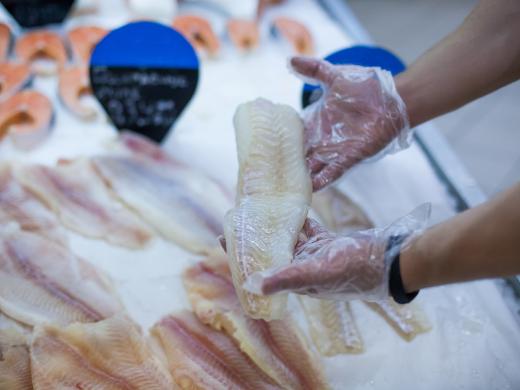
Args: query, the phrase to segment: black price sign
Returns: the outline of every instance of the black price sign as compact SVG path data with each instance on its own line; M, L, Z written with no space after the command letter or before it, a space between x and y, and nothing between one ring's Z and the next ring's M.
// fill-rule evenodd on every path
M3 5L6 9L18 23L21 26L27 28L43 26L50 24L62 23L72 7L74 0L0 0Z
M194 95L198 80L198 60L194 50L184 37L171 28L152 22L135 22L115 30L102 40L94 50L90 65L90 76L93 92L117 128L121 130L127 129L143 134L156 141L161 142Z

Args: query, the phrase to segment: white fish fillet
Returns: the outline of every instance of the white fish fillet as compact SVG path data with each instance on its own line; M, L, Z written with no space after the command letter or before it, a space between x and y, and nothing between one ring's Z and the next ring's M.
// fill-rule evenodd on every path
M110 243L131 248L141 248L151 239L151 231L139 218L126 208L111 194L102 181L95 173L91 163L84 158L72 161L62 161L57 167L51 167L40 165L17 166L14 170L15 176L22 184L38 197L54 211L64 225L77 232L88 237L106 240Z
M339 354L352 353L361 353L364 349L362 337L358 329L349 303L316 299L311 297L301 296L300 300L304 309L309 324L311 337L315 346L323 356L334 356Z
M414 302L404 305L399 304L390 298L377 302L363 302L369 307L384 318L387 322L396 332L400 336L407 341L411 341L418 335L426 332L431 329L431 325L426 315L416 303Z
M98 172L122 201L136 212L165 238L192 252L207 253L218 244L217 237L223 233L222 226L224 215L232 203L230 197L219 184L207 176L176 161L151 142L126 132L121 138L128 150L126 154L111 156L100 156L93 159Z
M249 357L242 352L232 338L201 323L191 312L183 311L165 317L152 327L151 333L166 356L172 376L182 388L197 389L238 389L248 389L255 390L266 389L274 390L279 388Z
M242 310L234 288L227 260L225 255L221 250L215 252L208 258L186 269L183 275L184 286L193 309L199 319L215 329L226 333L233 338L242 351L250 357L258 366L284 389L325 389L329 387L323 373L319 358L308 346L304 335L297 324L288 313L280 320L265 321L248 317Z
M13 328L9 329L2 329L0 326L0 390L29 390L33 388L31 376L29 348L26 334Z
M162 361L152 353L152 350L138 327L127 317L114 317L94 324L73 324L63 328L48 325L35 328L31 349L31 363L34 386L36 390L75 389L96 389L102 390L122 389L171 390L177 388Z
M56 216L33 195L21 186L19 182L13 176L10 165L5 163L0 166L0 224L5 225L10 222L14 222L18 223L21 229L37 233L57 242L66 242L66 236Z
M73 322L92 322L101 320L123 310L108 280L89 264L75 256L64 246L32 233L15 230L11 232L0 232L0 310L19 322L32 326L42 323L67 324Z
M247 277L255 272L278 266L289 264L292 260L294 247L306 217L312 193L312 186L305 162L303 142L303 124L295 110L285 105L277 105L263 99L259 99L242 105L237 109L234 120L239 164L239 171L236 206L226 215L224 227L227 247L234 284L242 306L248 315L254 318L270 320L282 317L285 309L287 296L283 294L270 297L259 296L244 291L242 286Z

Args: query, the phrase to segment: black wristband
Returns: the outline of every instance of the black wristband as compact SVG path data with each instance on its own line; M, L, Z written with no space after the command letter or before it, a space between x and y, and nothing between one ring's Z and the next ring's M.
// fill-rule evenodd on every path
M408 293L405 291L402 280L400 266L400 261L401 245L407 237L407 235L394 235L389 238L385 255L385 261L390 264L389 277L389 293L395 301L400 304L405 304L411 302L418 294L420 290L414 292Z

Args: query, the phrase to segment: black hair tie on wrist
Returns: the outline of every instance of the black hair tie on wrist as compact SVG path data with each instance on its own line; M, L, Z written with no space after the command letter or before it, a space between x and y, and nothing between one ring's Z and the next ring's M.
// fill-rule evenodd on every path
M409 293L405 291L403 284L400 267L400 262L401 246L408 235L392 235L388 241L387 248L385 254L385 261L390 264L389 281L389 293L395 301L400 304L406 304L412 301L418 294L420 290Z

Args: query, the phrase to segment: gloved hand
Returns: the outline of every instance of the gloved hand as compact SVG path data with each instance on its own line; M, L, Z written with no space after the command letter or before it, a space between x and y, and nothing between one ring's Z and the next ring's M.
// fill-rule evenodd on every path
M338 300L348 300L361 299L369 301L376 301L389 296L388 284L390 265L386 261L393 256L385 256L390 237L399 235L408 237L401 247L402 251L422 230L430 212L429 203L419 207L412 212L385 228L378 228L361 231L343 236L329 232L313 219L307 219L301 237L296 246L293 264L252 274L243 285L246 290L255 294L268 295L283 291L290 291L323 299Z
M308 165L311 171L314 190L319 190L340 177L344 172L357 163L381 152L392 152L408 146L409 126L405 105L396 90L392 75L388 71L370 67L332 65L327 61L303 57L293 57L290 62L291 69L305 81L311 84L320 84L324 94L314 103L303 110Z

